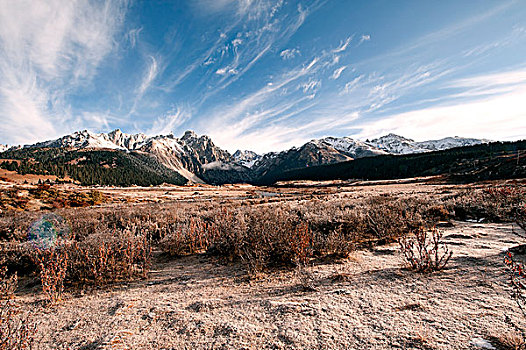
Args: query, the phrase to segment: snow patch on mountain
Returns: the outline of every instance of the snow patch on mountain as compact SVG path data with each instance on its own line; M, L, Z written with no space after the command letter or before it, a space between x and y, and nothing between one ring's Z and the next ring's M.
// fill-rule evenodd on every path
M369 141L368 144L390 154L404 154L419 153L429 151L425 148L423 148L417 144L416 144L414 140L390 133L388 135Z
M326 137L326 138L315 140L309 142L319 145L328 145L336 150L341 152L350 157L355 158L360 158L379 155L387 154L388 153L364 142L347 137L338 138L334 137Z
M72 148L95 149L105 149L128 150L134 149L139 143L143 142L147 137L143 134L130 135L123 133L118 129L107 134L103 133L98 134L86 130L73 133L54 140L47 141L25 146L25 147L52 148Z
M261 159L261 156L256 153L252 151L244 150L237 150L232 156L235 162L249 168L253 167L256 162L260 159Z
M415 145L428 151L435 151L449 149L457 147L461 147L477 145L490 142L492 141L485 139L464 138L456 136L454 137L447 137L442 139L425 141L421 142L416 142Z
M382 137L365 141L355 140L349 137L328 137L312 140L299 147L294 147L281 152L271 152L261 155L251 151L238 150L232 155L228 152L216 146L207 135L198 135L192 131L186 131L180 139L171 134L149 137L143 134L127 134L118 129L108 133L94 133L86 130L67 135L55 140L46 141L23 147L93 149L111 149L129 152L140 152L154 157L164 166L177 172L192 182L204 183L203 179L215 181L220 177L221 181L230 181L227 179L255 179L274 171L281 171L325 164L331 164L361 158L389 154L406 154L427 152L480 144L490 141L458 137L448 137L443 139L419 142L392 133ZM7 150L7 146L0 145L0 152Z
M408 154L444 150L457 147L471 146L490 142L490 140L458 137L459 136L451 137L447 137L442 139L419 142L393 134L388 134L388 135L375 139L368 143L391 154Z

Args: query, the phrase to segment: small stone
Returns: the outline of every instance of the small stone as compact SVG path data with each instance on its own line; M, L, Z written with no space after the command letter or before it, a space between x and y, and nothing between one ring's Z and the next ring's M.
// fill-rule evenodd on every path
M469 344L477 348L484 349L491 349L495 350L496 348L488 341L482 338L472 338Z

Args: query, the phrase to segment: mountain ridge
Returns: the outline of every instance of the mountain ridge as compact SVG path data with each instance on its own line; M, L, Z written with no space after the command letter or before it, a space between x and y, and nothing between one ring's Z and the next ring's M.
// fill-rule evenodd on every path
M363 158L387 155L399 155L430 152L458 147L470 146L489 142L488 140L457 137L449 137L441 139L418 142L392 133L369 141L356 140L349 137L327 137L311 140L299 147L295 147L279 152L270 152L260 155L252 151L239 150L232 154L215 145L208 135L197 135L194 131L188 130L179 138L171 134L166 135L148 136L142 133L134 134L123 133L119 128L107 133L94 133L87 130L79 131L54 139L20 147L11 147L0 152L7 152L11 150L36 148L41 149L50 148L99 151L108 150L137 153L152 157L165 167L176 172L190 182L218 184L232 182L248 182L272 176L278 173L295 169L338 163Z

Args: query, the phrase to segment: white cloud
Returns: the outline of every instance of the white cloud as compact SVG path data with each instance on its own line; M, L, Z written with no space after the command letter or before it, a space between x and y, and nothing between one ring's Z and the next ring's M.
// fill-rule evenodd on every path
M359 136L363 138L375 137L389 132L393 132L408 137L420 140L440 138L455 135L469 137L487 138L499 140L514 139L526 139L526 106L523 101L526 94L526 84L515 88L513 92L472 101L433 107L387 116L372 122L366 122L355 126L363 129Z
M307 77L319 69L318 58L314 58L307 64L296 68L282 75L255 92L233 103L218 106L204 122L203 131L215 139L220 146L235 150L234 145L241 145L248 130L257 127L261 124L280 123L314 106L311 94L294 95L302 86L297 86L298 80ZM317 84L315 80L312 84L304 83L314 88ZM269 101L273 101L272 106L267 105Z
M238 74L238 71L236 69L227 67L226 67L216 70L215 74L225 76L228 75L233 75Z
M344 52L348 47L353 38L353 36L349 36L345 41L340 42L340 46L333 50L334 53Z
M158 59L152 56L147 56L148 63L140 83L135 92L135 97L131 108L127 115L128 117L134 114L137 110L138 106L141 101L143 97L150 88L152 84L158 75L160 70L158 62Z
M154 80L158 74L159 70L157 60L152 56L148 57L150 61L147 68L142 80L142 81L138 89L138 94L141 96L149 89Z
M363 75L361 75L355 78L351 81L345 84L344 88L341 93L343 94L347 94L351 92L355 89L356 89L359 83L363 78Z
M76 1L60 0L39 1L35 0L6 0L0 7L0 87L0 135L8 142L31 142L56 136L69 128L68 121L72 120L70 109L64 98L65 93L90 82L101 62L111 51L115 44L114 37L121 27L127 7L126 2L114 1L104 3L85 0Z
M166 135L171 133L179 126L189 119L190 119L191 115L188 111L178 106L177 108L154 120L153 125L145 133L151 136L162 135Z
M365 34L361 36L360 40L358 45L359 45L366 41L370 41L371 40L371 36L367 34L366 36Z
M292 59L301 54L299 50L294 48L292 49L287 49L283 50L280 54L280 57L285 60L288 60Z
M137 42L139 37L139 34L142 32L143 28L144 27L140 27L138 28L132 29L127 32L129 33L126 33L126 37L129 42L130 42L130 46L133 48L135 48Z
M447 87L460 88L490 88L500 86L509 86L513 85L526 83L526 69L520 69L522 70L517 70L494 73L465 78L456 80L447 85Z
M264 1L253 3L254 8L246 12L245 16L249 23L257 23L256 27L251 30L247 30L243 35L245 41L241 47L235 47L231 56L222 54L225 51L221 51L221 57L218 57L218 62L231 58L231 60L227 66L215 72L222 77L215 84L214 89L207 89L199 103L202 104L211 97L223 90L238 80L264 57L274 47L286 42L303 24L308 15L311 11L319 6L319 2L315 1L312 5L305 9L299 4L297 8L297 14L292 16L289 14L281 16L269 16L269 11L273 11L270 6L273 2ZM299 50L294 53L299 55Z
M348 66L343 66L334 70L333 74L331 78L334 80L338 79L342 73L347 67Z
M316 92L321 86L321 81L319 80L313 79L309 79L309 81L305 83L300 85L300 86L304 94Z

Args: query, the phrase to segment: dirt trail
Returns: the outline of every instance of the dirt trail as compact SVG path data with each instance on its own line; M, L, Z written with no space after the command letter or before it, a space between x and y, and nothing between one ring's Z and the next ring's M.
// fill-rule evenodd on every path
M454 255L447 269L441 273L422 275L401 269L401 261L396 245L385 246L371 251L358 251L344 263L312 266L309 270L314 278L315 291L306 292L301 288L293 271L276 272L263 279L248 281L240 265L224 266L207 257L189 257L157 264L149 279L111 290L101 291L80 296L69 296L63 303L51 310L38 309L40 295L21 297L27 308L33 309L39 322L40 348L47 349L369 349L468 349L473 338L490 339L511 330L503 316L508 315L523 328L526 324L510 296L502 256L504 250L521 242L508 224L480 224L455 222L454 227L442 229Z

